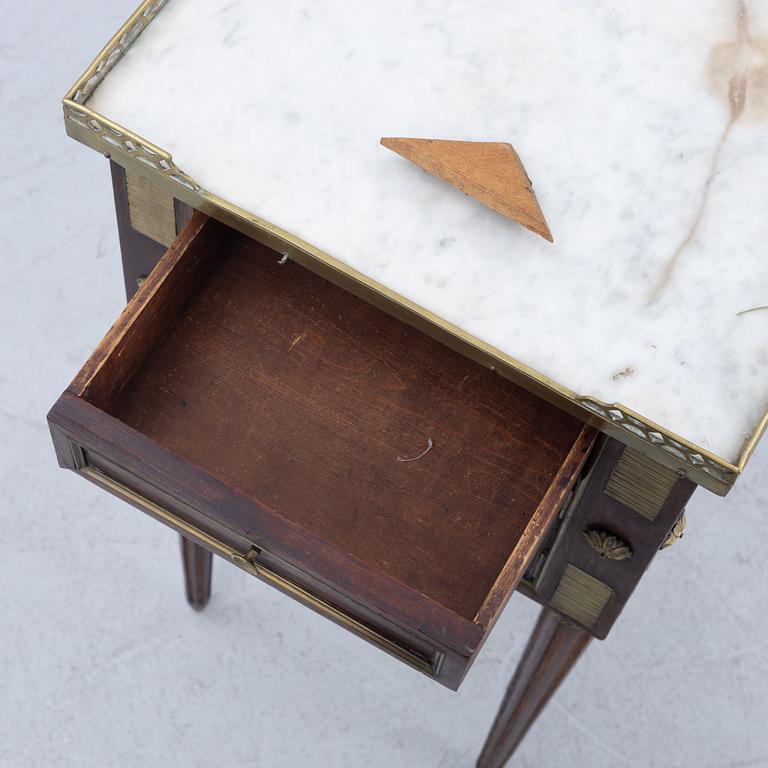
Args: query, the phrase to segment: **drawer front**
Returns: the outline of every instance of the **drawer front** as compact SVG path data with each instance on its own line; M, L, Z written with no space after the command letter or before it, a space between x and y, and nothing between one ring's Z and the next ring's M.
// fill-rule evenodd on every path
M221 526L206 516L192 510L183 502L172 497L110 461L90 451L70 439L69 443L76 472L176 530L187 538L225 558L244 570L278 589L408 665L433 678L439 679L445 654L392 625L385 626L362 608L358 613L368 613L366 617L356 615L341 603L350 603L341 595L335 594L326 586L313 581L312 577Z

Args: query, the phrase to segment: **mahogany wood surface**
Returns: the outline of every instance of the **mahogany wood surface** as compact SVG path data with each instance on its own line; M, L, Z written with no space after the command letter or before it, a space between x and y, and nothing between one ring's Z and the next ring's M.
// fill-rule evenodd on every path
M190 606L196 610L202 610L208 603L211 593L212 557L209 552L182 535L180 541L183 567L185 576L186 597Z
M228 233L232 237L175 322L120 393L112 413L123 422L372 565L471 620L475 617L581 432L582 424L289 261L281 266L275 253L243 236ZM416 461L402 461L419 455L431 439L433 448ZM150 305L168 310L168 299ZM204 251L221 249L211 242Z
M188 225L162 259L164 268L161 280L146 280L147 288L134 295L128 306L131 310L122 313L106 337L72 382L73 391L105 410L109 410L125 385L143 364L146 354L172 326L189 293L208 270L219 249L225 247L230 231L222 225L211 225L205 228L206 218L201 213L196 220ZM140 292L144 298L137 300Z
M502 768L506 763L540 712L586 648L592 638L589 633L562 620L556 613L545 608L542 612L511 682L507 690L496 718L477 763L477 768Z
M151 499L161 494L177 513L235 536L238 551L256 544L284 570L293 568L354 606L355 616L370 611L388 621L391 632L407 631L447 653L440 682L456 687L557 514L593 443L596 431L294 263L281 263L278 254L197 213L139 290L51 414L52 430L70 436L101 470ZM352 574L352 562L361 564L363 573ZM182 472L169 469L178 456Z
M72 445L84 447L88 464L173 514L174 521L157 518L183 534L182 524L191 524L231 550L247 554L254 541L264 548L269 564L321 596L328 598L353 617L362 619L389 635L410 638L408 644L416 649L430 647L445 653L438 681L456 689L483 637L483 628L459 616L281 516L277 512L254 502L227 484L211 476L67 390L49 412L49 424L61 467L81 470L73 455ZM143 503L138 503L102 483L98 477L86 475L87 479L125 499L150 515L157 516ZM209 549L209 543L197 537L196 542Z

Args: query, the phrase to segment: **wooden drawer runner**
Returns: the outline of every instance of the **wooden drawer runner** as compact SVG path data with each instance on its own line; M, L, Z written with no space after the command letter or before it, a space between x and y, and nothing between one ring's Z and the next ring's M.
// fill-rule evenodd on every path
M594 441L595 431L550 405L254 241L201 214L195 214L51 412L49 420L60 465L76 471L447 686L457 688L487 634L551 526Z

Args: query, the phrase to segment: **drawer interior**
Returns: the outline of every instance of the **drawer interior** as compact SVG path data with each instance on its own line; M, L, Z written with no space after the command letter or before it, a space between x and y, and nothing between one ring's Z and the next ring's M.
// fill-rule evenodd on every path
M162 279L154 274L133 299L133 314L112 328L113 343L103 345L73 384L84 399L170 451L344 552L473 622L516 557L517 583L528 552L520 547L536 515L584 431L584 424L436 341L254 241L198 214L190 224L197 244L161 261Z

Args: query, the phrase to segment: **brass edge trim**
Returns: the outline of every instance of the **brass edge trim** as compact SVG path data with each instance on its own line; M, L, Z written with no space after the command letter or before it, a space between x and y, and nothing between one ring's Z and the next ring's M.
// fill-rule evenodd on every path
M311 606L324 615L335 620L364 637L381 649L430 676L437 677L444 657L441 652L436 651L430 661L402 645L385 637L377 631L348 615L331 604L309 592L292 581L282 576L255 559L260 552L256 547L246 556L236 552L231 555L232 562L251 574L261 578Z
M761 439L768 429L768 410L752 435L746 440L740 457L738 461L738 467L739 473L743 471Z
M126 129L95 111L66 97L63 101L64 117L68 135L100 151L110 158L115 151L122 153L160 175L160 179L153 175L143 174L161 188L179 196L179 186L202 197L204 193L201 187L189 176L176 166L169 153ZM84 141L78 132L71 130L72 126L78 128L89 134L92 142ZM161 178L173 182L172 188L162 183Z
M711 452L673 433L621 404L608 404L588 396L576 396L577 402L585 409L601 418L605 423L610 424L638 438L649 448L663 452L674 461L682 463L688 468L723 481L731 487L741 472L741 468L722 459Z
M233 550L201 529L179 518L160 506L130 488L89 464L86 453L82 447L70 440L70 446L75 462L76 471L113 491L125 500L138 505L174 528L208 546L218 554L226 558L230 558Z
M138 7L123 24L97 55L67 93L65 97L77 103L84 104L103 79L120 59L131 45L167 2L167 0L143 0Z
M658 463L683 471L693 482L724 496L732 487L768 426L768 409L753 435L748 439L736 464L728 462L618 403L605 403L591 396L578 394L398 294L286 231L205 190L173 162L171 154L83 104L99 83L162 8L167 0L145 0L97 56L68 92L63 101L67 133L82 143L106 154L117 152L122 160L131 162L138 172L149 173L156 183L167 183L172 193L182 201L231 225L240 231L292 257L314 271L321 267L323 276L368 300L375 295L379 307L431 335L439 331L442 340L458 351L523 386L537 384L536 393L553 403L579 416L621 442L648 451Z
M206 545L241 568L288 593L293 598L308 605L319 613L334 620L346 628L354 632L389 654L431 677L438 677L444 658L444 653L436 650L428 660L416 652L382 634L266 566L251 559L262 550L255 546L246 556L224 544L201 529L187 522L118 481L88 463L87 455L82 447L70 440L70 445L77 472L108 488L126 500L140 506L172 527Z

